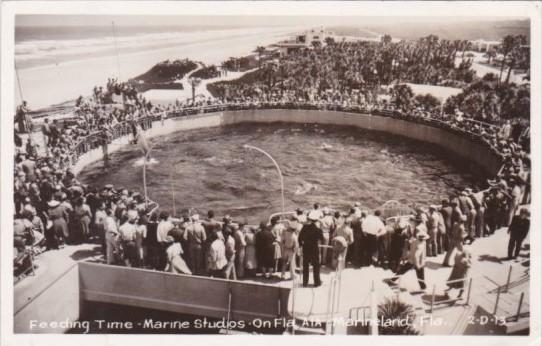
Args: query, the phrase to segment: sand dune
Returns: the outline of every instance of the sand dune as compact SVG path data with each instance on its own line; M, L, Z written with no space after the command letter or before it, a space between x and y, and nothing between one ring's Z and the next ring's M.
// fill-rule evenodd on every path
M120 54L117 61L116 55L64 62L57 65L51 65L18 70L24 97L28 102L31 109L38 109L69 100L74 99L80 95L89 95L95 85L105 85L108 77L117 77L121 80L125 80L144 72L158 62L168 59L188 58L210 64L218 64L230 57L243 55L252 52L257 45L266 45L276 42L304 28L298 27L282 27L261 29L254 31L247 29L244 36L235 35L231 37L223 35L215 39L195 40L190 43L176 45L165 48L134 53ZM17 91L15 99L16 104L20 102L20 96ZM15 83L14 88L19 88Z

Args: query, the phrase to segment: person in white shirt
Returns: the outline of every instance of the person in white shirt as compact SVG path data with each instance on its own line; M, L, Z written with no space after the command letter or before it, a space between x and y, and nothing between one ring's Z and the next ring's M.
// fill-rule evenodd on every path
M330 234L332 229L334 225L334 220L328 207L323 207L323 217L321 220L321 228L323 233L324 239L321 245L320 254L320 263L325 266L328 262L327 260L328 248L330 241Z
M214 277L223 277L223 270L226 266L228 262L226 255L226 250L224 240L221 232L213 232L210 236L211 245L209 251L209 267L210 275Z
M184 260L181 256L183 254L183 250L181 245L179 242L175 242L167 248L166 252L168 260L168 265L166 269L168 272L184 274L191 275L192 273Z
M379 241L380 237L386 234L387 230L384 224L378 215L367 215L362 222L362 230L364 233L367 244L367 250L369 257L369 261L375 266L378 262L380 256L381 258L383 254L379 254ZM362 216L366 214L363 212Z
M171 242L171 237L168 236L168 233L175 228L174 224L169 220L169 214L164 211L160 213L160 221L157 227L157 239L158 243L162 244Z
M107 264L111 264L115 262L115 254L118 254L119 250L118 243L118 235L117 224L115 219L113 215L113 209L106 209L106 216L103 220L103 224L105 235L106 256L106 260Z

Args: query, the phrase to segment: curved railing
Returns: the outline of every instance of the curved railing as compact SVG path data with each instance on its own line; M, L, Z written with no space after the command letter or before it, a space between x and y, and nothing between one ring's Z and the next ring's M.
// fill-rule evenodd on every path
M247 110L268 109L286 109L309 110L316 110L337 111L369 115L374 115L399 119L445 129L451 132L465 136L472 140L484 144L493 151L497 156L502 156L500 152L492 146L489 139L478 133L472 132L458 126L458 124L473 125L481 127L494 133L499 131L499 127L492 124L470 119L464 119L460 122L452 123L441 119L427 116L413 115L400 112L396 110L371 108L358 105L343 105L332 103L290 102L291 103L279 102L259 102L257 103L233 103L208 105L197 107L181 107L168 111L168 118L218 112L223 111Z
M473 124L493 132L498 132L498 127L492 124L466 119L459 123L452 123L440 119L416 115L410 115L394 110L369 108L357 105L350 105L346 106L332 103L321 103L299 102L294 103L274 102L259 102L257 103L234 103L207 105L196 107L180 107L172 109L166 111L166 118L173 118L224 111L270 109L322 110L347 112L368 115L374 115L399 119L445 129L451 132L465 136L474 141L482 143L491 149L498 156L502 156L486 137L480 134L469 131L456 124ZM154 121L159 120L161 115L153 114L132 121L126 121L118 123L108 130L98 130L83 138L74 146L70 163L74 164L81 155L104 144L104 141L110 142L131 133L134 121L144 129L151 128Z
M164 118L174 118L226 111L270 109L282 109L336 111L387 117L426 125L444 129L448 131L462 136L466 136L471 140L485 145L502 160L503 156L496 148L492 146L490 141L480 133L475 133L459 126L465 123L469 128L472 123L494 133L498 132L498 127L492 124L468 119L454 123L440 119L417 115L411 115L394 110L372 108L359 105L343 105L332 103L295 102L250 102L246 103L225 103L199 106L195 107L179 107L167 110ZM155 113L133 120L120 122L107 129L95 131L79 140L74 146L70 154L70 164L74 165L83 154L98 148L119 138L129 135L133 130L133 126L138 125L145 130L152 128L154 122L162 119L161 114ZM156 211L158 207L157 202L148 200L153 205L152 212Z

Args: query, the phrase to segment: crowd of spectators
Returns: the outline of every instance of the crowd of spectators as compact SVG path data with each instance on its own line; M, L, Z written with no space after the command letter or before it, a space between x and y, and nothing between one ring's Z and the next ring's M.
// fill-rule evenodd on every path
M279 67L289 77L282 80L279 88L274 88L272 80L268 85L233 85L222 98L172 105L166 108L154 107L125 84L110 79L105 90L96 87L90 99L77 99L74 123L60 126L56 119L50 124L46 118L41 130L45 140L43 156L29 136L24 151L21 144L17 150L14 181L16 263L22 268L28 265L28 246L33 253L85 242L96 242L102 245L105 262L189 274L236 278L251 277L260 271L265 279L278 271L284 279L287 267L291 278L296 272L296 265L303 264L304 284L308 283L308 264L313 265L315 286L320 284L318 271L321 263L335 268L341 265L365 266L370 264L388 267L401 274L412 267L416 270L423 289L423 258L446 252L444 265L448 265L453 249L463 254L463 243L471 244L475 239L493 234L497 228L511 226L520 205L530 203L530 160L523 136L524 129L516 130L510 122L498 127L464 118L461 113L444 115L436 109L430 110L387 102L355 89L354 81L368 79L366 75L353 76L348 73L349 66L354 65L361 71L366 70L367 47L344 43L338 51L330 51L323 55L316 50L288 58ZM146 128L159 118L181 116L219 110L281 108L335 110L392 117L441 127L483 142L501 156L504 164L496 179L488 181L488 190L477 191L467 188L458 195L444 199L441 204L415 210L413 216L385 219L380 211L363 210L357 202L346 214L317 205L282 218L275 217L256 226L240 224L226 216L218 221L210 210L204 220L196 211L177 218L151 208L155 205L135 191L110 185L99 188L79 183L70 167L80 154L131 132L135 137L138 126ZM395 64L390 76L413 73L416 67L408 67L413 55L402 59L405 65L403 71ZM289 59L317 62L322 67L323 75ZM514 237L512 250L521 248L522 236ZM425 59L441 59L444 66L454 70L444 58L436 55ZM121 95L122 103L110 103L114 94ZM303 263L299 262L298 254L303 254ZM331 81L338 85L321 85ZM518 256L513 250L510 257Z

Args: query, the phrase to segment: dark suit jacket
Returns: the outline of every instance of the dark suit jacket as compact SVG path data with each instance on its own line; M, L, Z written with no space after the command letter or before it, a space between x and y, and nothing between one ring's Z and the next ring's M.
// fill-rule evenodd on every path
M510 225L508 229L511 237L517 239L524 239L526 236L529 230L530 226L530 220L521 218L517 215L515 216L514 216Z
M299 237L299 243L303 250L303 255L307 258L318 258L319 252L318 241L323 241L324 239L322 230L315 225L314 223L310 223L303 226L300 232Z

